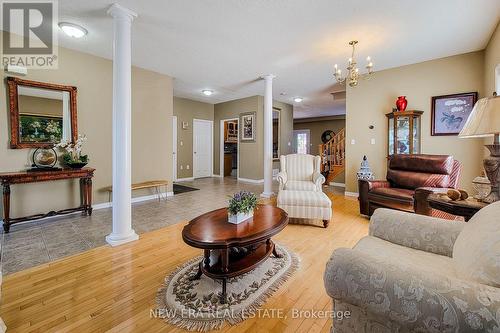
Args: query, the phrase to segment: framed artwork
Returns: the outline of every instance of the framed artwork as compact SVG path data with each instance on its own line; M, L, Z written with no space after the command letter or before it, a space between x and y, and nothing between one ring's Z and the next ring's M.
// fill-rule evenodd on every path
M19 134L21 142L57 143L58 143L62 140L63 128L63 117L60 116L37 114L19 114L19 119L20 127Z
M255 112L251 112L249 113L244 113L240 114L240 124L242 124L240 133L241 133L240 141L243 142L255 142L256 136L256 114Z
M472 92L466 93L438 96L432 97L431 106L431 136L454 135L458 135L464 126L477 100L478 96L478 92Z

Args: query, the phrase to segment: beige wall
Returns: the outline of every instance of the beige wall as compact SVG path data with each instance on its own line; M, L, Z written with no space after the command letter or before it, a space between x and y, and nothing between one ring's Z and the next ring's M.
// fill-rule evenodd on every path
M306 129L310 129L310 136L311 142L310 153L314 155L319 155L319 145L322 143L321 136L325 130L331 130L337 133L346 126L346 122L345 118L336 120L324 120L305 122L301 119L299 122L295 122L293 126L295 130ZM345 182L345 171L337 176L334 180L334 182L343 183Z
M263 122L263 96L253 96L251 97L215 104L214 109L214 174L219 174L220 157L219 153L220 147L220 119L238 118L240 113L252 112L256 112L256 138L255 142L246 142L240 143L238 148L239 158L239 177L249 179L258 180L262 179L263 171L263 134L262 130Z
M96 169L93 185L93 198L95 204L109 201L107 194L98 189L112 184L112 61L63 48L59 48L59 70L29 70L25 79L76 86L78 90L78 123L79 133L87 135L88 139L83 151L90 156L89 166ZM133 67L132 76L132 182L156 179L172 179L172 165L171 161L172 151L171 120L172 112L172 79L168 76ZM12 186L12 217L40 212L78 206L78 181L60 181ZM26 169L29 164L29 149L9 149L8 108L5 87L0 92L0 100L4 101L0 106L0 171L13 171ZM149 192L134 191L133 196L149 194Z
M273 107L280 109L280 155L285 155L289 154L293 152L292 142L293 138L293 107L292 105L276 101L273 101ZM279 159L273 162L273 169L280 169Z
M258 180L263 180L263 96L253 96L251 97L215 104L214 109L214 174L219 174L219 167L220 163L219 159L220 141L220 120L234 118L239 118L240 113L251 112L256 112L257 117L256 132L256 138L255 142L244 142L239 144L239 177L247 179ZM280 109L280 153L285 154L289 153L291 148L288 144L291 140L293 131L293 106L282 102L273 101L273 106ZM273 162L273 168L279 168L279 162Z
M173 102L173 112L174 116L177 116L177 178L189 178L193 177L192 169L193 161L193 119L214 120L214 105L182 98L174 97ZM182 121L188 122L188 129L182 129ZM217 134L214 130L214 135L218 135ZM186 168L189 164L189 170Z
M62 100L50 99L46 98L29 96L23 95L18 95L18 106L20 113L31 114L50 115L63 117L63 104Z
M407 108L425 111L422 117L422 153L435 154L451 154L462 163L463 167L460 186L467 189L471 189L471 182L473 178L480 174L483 154L482 140L466 139L460 139L456 136L430 136L431 118L431 96L475 91L479 92L480 97L484 95L484 65L483 61L484 53L480 51L382 71L376 72L372 80L360 82L359 86L347 89L346 148L346 191L357 192L356 174L363 156L367 156L377 179L384 179L386 172L387 140L387 119L384 114L392 111L397 96L406 95L409 102ZM370 144L371 137L377 141L375 145ZM349 144L352 139L357 140L354 145ZM370 125L376 126L373 130L368 129Z
M486 96L491 96L495 90L495 68L500 62L500 22L496 28L485 50L484 55L484 92ZM497 94L500 95L500 91L497 91Z

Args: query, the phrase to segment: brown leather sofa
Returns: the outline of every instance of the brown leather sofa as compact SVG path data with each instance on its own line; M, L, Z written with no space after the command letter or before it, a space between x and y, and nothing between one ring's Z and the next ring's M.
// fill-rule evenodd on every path
M434 210L429 207L427 200L428 194L439 192L445 192L450 188L457 188L461 168L460 163L451 156L445 155L433 155L417 154L415 155L394 155L389 159L386 180L359 180L359 201L361 214L371 216L376 209L381 207L416 213L423 215L445 217L442 213Z

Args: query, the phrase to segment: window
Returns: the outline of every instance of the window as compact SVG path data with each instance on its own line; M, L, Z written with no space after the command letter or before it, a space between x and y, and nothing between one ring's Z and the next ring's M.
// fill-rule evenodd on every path
M300 154L309 154L310 150L310 131L308 130L294 130L294 149L295 153Z

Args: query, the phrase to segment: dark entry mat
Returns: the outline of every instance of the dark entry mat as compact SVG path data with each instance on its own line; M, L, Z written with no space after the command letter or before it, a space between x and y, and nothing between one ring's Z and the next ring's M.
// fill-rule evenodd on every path
M176 184L174 182L173 187L174 196L176 194L177 194L189 192L199 190L198 188L195 188L187 186Z

